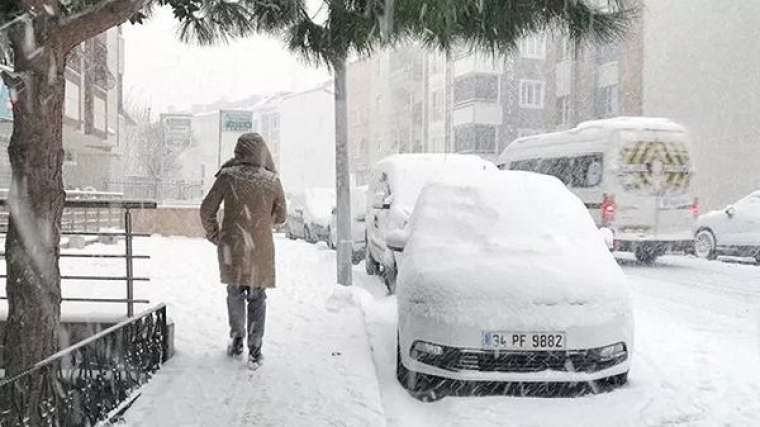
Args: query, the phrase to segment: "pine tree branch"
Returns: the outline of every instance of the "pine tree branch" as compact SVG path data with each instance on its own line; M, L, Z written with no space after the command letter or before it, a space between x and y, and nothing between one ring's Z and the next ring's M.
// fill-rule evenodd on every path
M154 0L104 0L99 3L63 19L59 25L58 36L66 52L86 40L104 32L109 29L124 22L150 4Z

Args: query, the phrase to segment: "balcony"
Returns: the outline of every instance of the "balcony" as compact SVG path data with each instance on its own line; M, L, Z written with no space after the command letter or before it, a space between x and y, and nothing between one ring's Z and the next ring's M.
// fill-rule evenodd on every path
M498 58L493 58L487 55L471 54L457 59L454 63L454 76L456 77L474 73L481 74L503 74L503 61Z
M456 106L453 112L452 117L453 126L460 126L470 124L480 124L497 126L502 124L502 108L500 104L492 102L474 101L464 105Z

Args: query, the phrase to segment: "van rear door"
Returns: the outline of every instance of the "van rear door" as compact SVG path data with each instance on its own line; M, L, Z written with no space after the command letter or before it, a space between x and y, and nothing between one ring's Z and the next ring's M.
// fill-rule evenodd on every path
M683 132L646 130L627 132L622 135L622 140L618 178L623 188L622 194L617 197L619 215L616 219L616 227L621 232L638 234L649 239L663 241L686 240L691 239L691 226L694 219L692 210L693 200L689 193L691 174L691 164L686 137Z

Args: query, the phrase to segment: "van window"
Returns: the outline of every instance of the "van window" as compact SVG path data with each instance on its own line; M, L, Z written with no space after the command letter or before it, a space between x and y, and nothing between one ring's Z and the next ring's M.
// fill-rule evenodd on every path
M575 157L566 157L543 159L532 159L516 161L511 163L509 168L513 170L530 171L544 174L554 176L570 187L585 188L597 186L602 182L603 172L602 154L591 154Z

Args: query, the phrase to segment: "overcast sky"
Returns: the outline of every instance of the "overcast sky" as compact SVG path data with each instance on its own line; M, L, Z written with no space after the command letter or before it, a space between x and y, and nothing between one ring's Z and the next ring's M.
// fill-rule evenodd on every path
M169 10L161 9L144 25L124 25L125 51L125 93L129 103L150 106L155 113L165 112L171 106L182 110L197 104L211 103L222 98L236 100L258 93L269 93L282 90L293 91L304 90L330 78L326 70L307 65L288 52L278 40L261 36L213 47L202 47L183 44L176 38L176 24Z

